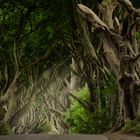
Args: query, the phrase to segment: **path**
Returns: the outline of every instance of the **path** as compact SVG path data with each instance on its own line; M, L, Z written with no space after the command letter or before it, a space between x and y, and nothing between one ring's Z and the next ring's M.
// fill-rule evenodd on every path
M131 135L124 134L118 133L108 133L110 134L105 134L105 135L108 139L109 140L140 140L140 137L135 136Z
M17 135L15 136L16 135L6 136L0 136L0 140L140 140L140 137L139 137L128 135L117 133L110 133L112 134L96 135L41 135L43 134L37 135Z
M15 135L11 136L0 136L0 140L108 140L105 136L97 135L20 135L14 136Z

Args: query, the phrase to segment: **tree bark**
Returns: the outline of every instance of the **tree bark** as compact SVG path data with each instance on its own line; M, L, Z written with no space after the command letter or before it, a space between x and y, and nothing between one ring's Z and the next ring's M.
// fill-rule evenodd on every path
M121 0L121 1L124 6L128 11L129 12L134 12L132 13L128 13L132 15L131 16L132 20L130 20L127 31L125 35L116 32L113 25L113 21L112 16L116 6L117 6L117 2L116 1L108 0L103 0L103 1L100 6L100 10L102 13L103 20L99 19L98 17L92 10L81 4L78 4L78 8L77 9L80 14L88 21L92 24L92 26L98 30L100 35L104 36L104 42L103 49L108 53L105 55L113 70L117 79L119 87L121 91L122 101L122 103L120 103L121 109L121 114L123 118L123 121L126 121L128 119L134 120L138 115L138 105L137 105L139 101L138 100L136 104L134 99L137 99L138 94L136 92L136 87L138 88L140 85L140 81L137 72L135 68L138 64L139 54L136 54L134 43L130 42L136 36L131 32L133 27L135 27L131 24L135 22L135 18L140 16L139 15L140 13L134 8L129 0ZM123 30L121 27L119 28ZM137 69L139 69L138 66Z

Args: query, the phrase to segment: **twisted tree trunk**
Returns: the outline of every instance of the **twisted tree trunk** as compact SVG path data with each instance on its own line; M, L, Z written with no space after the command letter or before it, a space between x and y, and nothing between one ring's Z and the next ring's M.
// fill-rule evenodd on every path
M121 104L120 102L121 110L121 120L125 122L128 119L135 120L139 115L138 107L139 103L138 95L139 97L138 90L136 89L140 88L139 72L140 70L139 63L139 59L140 55L138 51L138 48L136 39L135 34L136 30L136 26L139 22L140 14L139 10L138 10L134 8L129 0L120 0L116 1L112 0L103 0L103 1L99 7L100 10L102 14L102 20L90 9L82 4L78 4L77 9L77 10L81 16L85 18L98 32L103 38L103 44L104 42L103 48L106 53L105 57L109 63L116 77L121 92L122 102ZM119 19L115 16L113 21L113 13L115 9L117 6L121 6L125 7L127 12L127 16L125 17L124 21L128 21L126 22L120 23Z

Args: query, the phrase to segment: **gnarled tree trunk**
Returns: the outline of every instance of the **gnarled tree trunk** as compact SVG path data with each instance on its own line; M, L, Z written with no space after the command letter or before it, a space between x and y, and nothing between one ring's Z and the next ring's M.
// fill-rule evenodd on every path
M78 4L77 10L96 30L103 38L103 48L106 54L105 56L111 67L117 79L121 94L122 103L120 103L121 109L121 118L124 122L128 119L134 120L135 119L139 116L138 111L139 100L138 99L138 92L137 90L140 86L139 74L138 71L140 70L139 63L139 59L140 55L138 51L136 39L135 34L136 30L136 26L139 22L140 14L139 10L138 10L134 8L129 0L103 0L103 1L99 7L100 10L102 14L102 20L90 9L85 6L81 4ZM126 20L127 22L123 22L121 23L117 17L113 17L113 13L117 6L122 6L126 9L127 15L124 20L125 21Z

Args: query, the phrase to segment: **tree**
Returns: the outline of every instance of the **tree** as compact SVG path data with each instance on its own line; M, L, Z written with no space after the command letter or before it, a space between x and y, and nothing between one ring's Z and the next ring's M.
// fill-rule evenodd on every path
M140 14L139 10L133 7L132 3L128 0L120 0L116 1L108 0L103 0L101 4L99 5L99 9L102 15L102 18L99 18L92 10L85 6L81 4L78 4L77 9L78 13L91 24L91 25L99 34L103 39L103 47L105 54L105 56L113 71L118 82L119 87L120 91L120 108L121 106L120 113L120 124L118 125L122 126L127 119L133 120L139 117L139 93L138 89L140 88L139 71L140 67L139 66L139 57L140 57L137 39L136 36L136 32L138 31L139 19ZM123 15L118 15L117 12L113 13L116 10L120 10L118 9L123 7L125 9L122 14Z
M59 21L55 16L63 11L60 1L56 1L55 4L51 2L41 1L30 1L26 2L23 0L19 2L6 0L7 1L0 2L0 8L1 6L0 14L1 12L0 25L1 30L0 37L1 41L0 46L0 64L1 62L0 71L0 105L1 105L0 109L4 110L0 120L0 128L3 124L8 123L12 129L20 120L20 119L25 117L27 112L33 104L33 102L37 100L40 93L42 92L41 87L44 79L42 77L44 71L53 66L59 59L58 52L65 57L69 56L68 55L63 48L64 45L58 34L59 31L63 32L64 38L68 38L66 34L68 34L66 29L62 30L62 25L68 26L64 23L65 15L60 16ZM51 11L53 7L56 10ZM22 98L24 95L24 101ZM23 104L21 103L26 102Z

